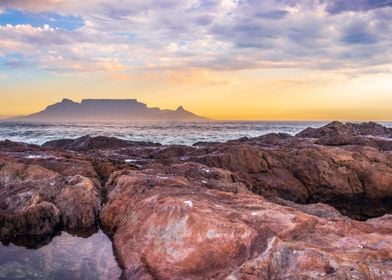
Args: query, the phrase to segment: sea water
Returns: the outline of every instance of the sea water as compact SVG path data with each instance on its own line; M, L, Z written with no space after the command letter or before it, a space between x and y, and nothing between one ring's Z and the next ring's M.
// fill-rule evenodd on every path
M221 142L236 139L243 137L255 137L271 133L283 132L293 135L308 127L319 127L327 123L325 122L293 122L271 121L222 121L200 122L142 122L120 123L42 123L8 122L4 121L0 123L0 140L8 139L12 141L22 142L40 145L47 141L63 138L77 138L85 135L96 136L108 136L137 141L148 141L157 142L163 144L178 144L191 145L198 141Z

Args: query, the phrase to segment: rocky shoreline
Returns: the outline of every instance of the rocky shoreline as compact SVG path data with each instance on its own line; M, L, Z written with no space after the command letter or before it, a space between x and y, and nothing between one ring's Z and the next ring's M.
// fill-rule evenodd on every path
M85 137L52 141L40 146L17 143L6 140L0 142L0 240L31 247L62 230L85 237L101 228L110 236L125 279L392 279L392 171L392 130L375 123L356 124L333 122L323 127L306 129L295 136L284 134L271 134L250 139L244 138L223 143L197 143L192 146L170 145L129 141L106 137Z

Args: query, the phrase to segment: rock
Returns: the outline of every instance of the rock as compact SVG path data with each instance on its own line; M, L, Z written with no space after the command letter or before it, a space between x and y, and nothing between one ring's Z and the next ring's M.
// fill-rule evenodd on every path
M374 122L365 122L361 123L348 123L348 125L352 127L357 134L365 136L377 136L390 138L392 134L392 129L379 124Z
M238 176L227 170L218 168L211 168L201 164L190 162L187 163L164 165L155 164L147 165L143 172L152 175L160 174L158 178L165 179L175 176L183 177L193 181L193 183L209 189L214 189L227 192L240 193L251 193L247 187Z
M113 243L118 259L124 270L123 277L127 279L297 279L339 279L343 277L365 279L387 279L392 277L391 263L392 253L392 230L389 226L389 222L355 222L338 215L307 214L296 208L284 206L269 202L260 196L243 192L236 193L206 188L199 184L196 176L188 178L177 175L162 177L159 171L125 171L114 173L107 184L109 200L101 212L102 225L112 235ZM179 164L176 169L183 168Z
M269 134L258 138L236 140L220 143L205 143L193 147L177 145L161 146L131 146L118 149L102 150L94 150L94 156L111 160L112 164L98 164L95 169L100 165L111 167L100 172L105 173L104 180L108 178L111 172L124 168L142 169L156 163L167 166L189 162L194 162L231 171L236 177L236 182L240 182L252 192L271 199L277 197L303 204L310 203L323 203L331 205L337 208L344 214L356 219L366 219L392 212L390 184L392 183L388 175L392 167L389 163L392 157L382 151L389 150L390 140L347 134L333 136L324 136L316 140L291 136L286 134ZM341 131L355 131L340 123L330 125ZM332 142L340 138L347 142ZM331 142L325 142L328 138Z
M91 163L85 157L83 161L81 156L75 156L65 155L60 152L27 147L12 153L0 151L0 239L9 239L30 236L35 239L42 235L52 235L58 230L63 228L69 231L81 234L95 231L98 223L98 216L101 203L101 185L100 180Z
M38 148L38 146L34 145L17 142L15 142L5 139L7 140L1 141L0 142L0 149L8 149L6 150L14 149L23 148L21 149L32 148Z
M101 201L99 194L99 190L90 179L77 175L68 179L65 186L62 186L59 194L54 198L54 204L60 209L62 216L62 222L64 227L70 231L76 231L84 230L88 231L95 228L97 225L97 218L98 218Z
M328 136L349 135L355 135L355 132L352 126L336 121L334 121L322 127L318 128L312 128L310 127L300 132L296 135L297 137L306 138L320 138L324 136Z
M375 136L391 138L392 134L392 130L379 124L373 122L363 123L343 123L336 121L334 121L320 128L308 128L302 131L295 136L305 138L319 138L327 136L329 137L340 136Z
M390 250L390 237L384 245L377 237L375 238L370 234L360 234L359 236L347 237L339 237L335 240L331 239L331 236L326 235L323 241L329 240L331 242L329 246L300 241L285 241L278 237L274 237L270 239L266 250L258 257L246 262L237 270L228 276L226 279L244 279L248 280L253 279L388 279L392 277L392 270L388 267L390 263L388 250ZM378 262L379 257L379 253L384 254L384 260ZM381 252L376 252L379 246Z
M325 203L336 207L345 214L357 219L365 219L392 212L392 181L389 175L392 171L391 159L389 155L377 149L357 145L333 147L320 145L306 139L302 140L295 137L269 137L237 142L233 141L225 143L202 146L177 154L177 159L173 156L170 162L198 162L205 165L229 170L237 175L237 180L242 182L253 192L269 198L278 197L300 203ZM154 159L160 161L159 154ZM166 158L161 162L167 162Z
M84 151L102 149L108 149L121 148L131 146L140 146L159 145L154 143L148 142L139 142L124 140L113 137L106 137L100 136L96 137L85 136L75 139L65 139L49 141L43 144L42 146L45 147L70 150L77 151Z
M23 193L18 197L10 197L5 201L0 202L1 213L0 216L0 238L8 238L18 236L25 236L29 235L36 236L53 234L60 223L61 214L59 209L54 204L44 201L39 202L39 195L35 193L35 196L26 198L22 197L30 194ZM19 207L17 209L14 200L18 200Z
M0 240L9 240L15 237L37 237L54 234L60 228L80 235L90 228L97 229L98 217L101 226L111 237L125 279L392 279L392 217L392 159L390 148L389 129L372 123L348 124L335 122L319 129L308 129L296 136L284 134L270 134L254 138L244 138L223 143L200 143L195 146L142 144L111 138L84 138L54 142L41 147L9 142L0 142Z
M73 150L72 147L75 142L78 139L61 139L57 140L54 140L48 141L43 144L42 143L42 147L60 149L68 149ZM91 139L91 137L87 136L83 137L82 138L82 139ZM80 140L81 138L77 138Z
M354 136L348 135L350 136L344 135L339 135L337 136L324 136L315 141L316 145L317 144L328 146L343 146L347 145L358 146L367 146L376 148L382 151L392 151L392 140L383 138L369 137Z
M343 216L342 214L333 207L329 205L320 203L312 204L297 204L291 201L289 201L282 199L278 197L276 197L272 199L272 201L280 205L287 206L300 210L300 211L308 214L311 215L323 218L333 219L338 218L342 218Z
M349 123L333 122L320 128L308 128L297 134L296 137L307 138L319 138L314 142L317 144L329 146L343 146L347 145L364 146L376 147L382 151L388 151L392 150L392 139L388 139L392 137L392 130L381 125L372 122L366 123Z

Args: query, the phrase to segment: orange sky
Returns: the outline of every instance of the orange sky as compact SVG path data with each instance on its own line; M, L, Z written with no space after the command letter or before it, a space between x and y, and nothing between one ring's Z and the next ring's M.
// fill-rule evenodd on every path
M37 79L24 84L14 83L3 83L1 93L2 105L0 111L1 116L21 115L39 111L48 105L59 101L63 98L69 98L78 101L84 98L136 98L152 107L157 106L162 108L175 109L181 104L187 109L203 116L214 119L282 120L299 119L320 119L365 120L369 119L378 120L392 120L392 79L388 74L368 75L357 77L349 77L341 74L303 71L296 73L285 72L285 78L280 74L284 72L279 70L279 75L272 75L270 70L244 70L225 72L197 71L185 73L181 72L145 77L129 77L104 74L66 75L55 76L49 79Z

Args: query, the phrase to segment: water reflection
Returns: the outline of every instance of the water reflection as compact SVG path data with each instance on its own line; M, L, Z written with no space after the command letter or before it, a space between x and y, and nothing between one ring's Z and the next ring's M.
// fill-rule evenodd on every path
M57 236L48 244L42 247L35 249L29 249L12 244L6 245L0 245L0 279L119 279L121 271L116 261L113 253L111 241L102 231L99 231L87 238L77 237L64 232Z

